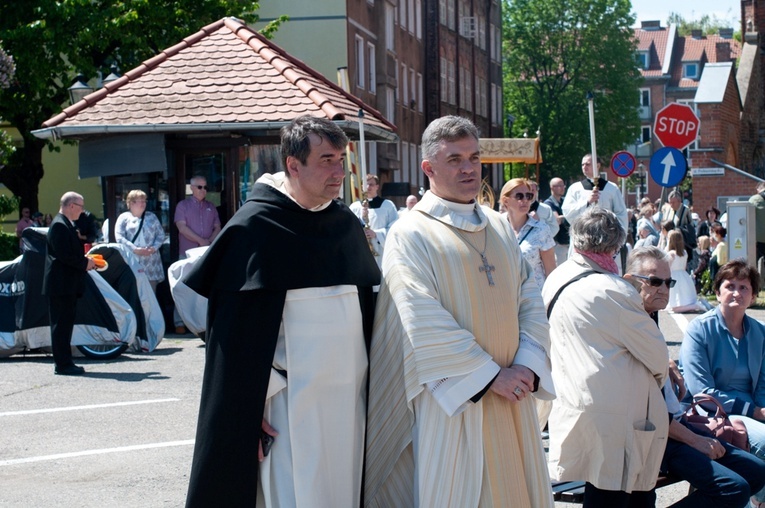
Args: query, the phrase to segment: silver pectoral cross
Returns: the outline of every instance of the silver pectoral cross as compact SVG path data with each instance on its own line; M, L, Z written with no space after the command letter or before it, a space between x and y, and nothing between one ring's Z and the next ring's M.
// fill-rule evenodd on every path
M495 269L494 265L490 265L485 255L481 254L481 257L483 264L482 266L479 266L479 271L486 273L487 279L490 286L495 286L491 272L496 270Z

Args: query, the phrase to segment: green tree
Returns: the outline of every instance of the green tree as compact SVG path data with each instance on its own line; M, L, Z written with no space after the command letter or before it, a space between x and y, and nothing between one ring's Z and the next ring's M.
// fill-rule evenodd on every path
M638 89L642 79L635 61L636 42L631 27L634 23L629 0L505 0L503 11L503 57L505 110L516 117L511 135L516 137L527 131L530 137L539 128L543 158L542 181L555 176L568 177L581 175L581 156L590 151L587 91L594 93L596 135L598 155L606 156L633 144L639 132Z
M33 137L30 131L41 128L42 123L68 105L67 89L72 83L72 77L80 71L86 76L95 76L99 71L108 75L110 65L116 64L122 69L131 69L160 51L177 43L200 28L225 16L235 16L247 22L257 21L258 3L250 0L132 0L128 2L108 0L0 0L0 37L6 50L15 57L16 77L9 88L0 92L0 117L18 129L24 144L12 155L6 167L0 169L0 181L21 199L21 206L37 209L39 183L43 176L42 151L46 146L53 150L53 143ZM282 20L270 24L264 32L269 35Z
M717 34L721 28L739 28L738 24L734 22L730 8L728 11L730 18L718 18L716 14L711 15L705 14L696 20L688 20L678 13L671 12L666 24L676 24L678 28L678 35L682 37L690 36L693 29L701 30L704 35ZM740 28L735 35L740 43Z

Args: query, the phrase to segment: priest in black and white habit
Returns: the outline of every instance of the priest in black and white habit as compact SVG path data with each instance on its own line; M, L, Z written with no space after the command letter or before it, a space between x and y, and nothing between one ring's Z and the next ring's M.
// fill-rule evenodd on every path
M207 354L195 448L187 502L188 507L245 506L257 506L330 507L359 507L366 414L367 346L371 332L372 286L379 284L380 273L357 217L337 198L345 175L343 165L347 138L337 125L328 120L303 116L281 129L284 173L265 175L257 181L247 202L235 214L184 282L208 299Z

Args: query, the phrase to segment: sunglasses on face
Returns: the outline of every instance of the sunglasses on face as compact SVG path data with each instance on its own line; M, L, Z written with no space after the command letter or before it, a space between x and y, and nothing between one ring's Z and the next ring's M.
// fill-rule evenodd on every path
M520 201L525 200L523 199L530 201L534 199L534 194L532 193L523 193L519 192L512 195L515 200Z
M634 277L647 281L648 284L653 287L659 287L663 284L666 284L667 288L671 288L675 286L676 280L671 278L667 279L662 279L658 277L652 276L643 276L634 274L630 274Z
M200 185L196 185L193 187L195 187L199 190L203 190L203 189L207 191L208 190L208 186L204 185L205 186Z

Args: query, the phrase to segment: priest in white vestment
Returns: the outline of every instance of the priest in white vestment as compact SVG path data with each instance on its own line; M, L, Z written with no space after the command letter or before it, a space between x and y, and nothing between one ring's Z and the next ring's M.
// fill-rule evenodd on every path
M540 292L507 222L499 214L475 203L482 178L477 129L469 120L451 115L432 122L423 135L423 171L430 179L430 192L390 229L383 259L383 280L378 299L370 360L370 380L365 487L365 505L371 507L493 507L538 508L554 506L532 395L545 400L555 397L550 370L548 327Z

